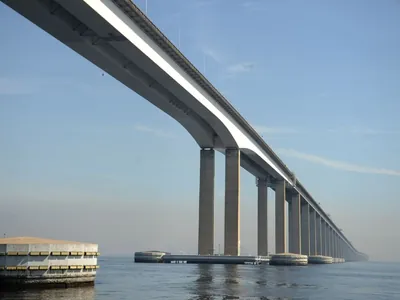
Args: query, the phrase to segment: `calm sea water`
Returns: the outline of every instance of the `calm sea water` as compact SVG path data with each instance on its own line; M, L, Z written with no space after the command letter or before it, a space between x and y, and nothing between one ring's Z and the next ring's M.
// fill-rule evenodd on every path
M400 299L400 264L378 263L351 263L328 265L319 265L300 267L277 267L265 265L198 265L176 264L133 264L133 258L104 257L98 260L101 267L98 272L95 287L6 293L0 293L0 299L35 299L51 300L55 299L74 300L137 299L141 300L154 299L248 299L376 299Z

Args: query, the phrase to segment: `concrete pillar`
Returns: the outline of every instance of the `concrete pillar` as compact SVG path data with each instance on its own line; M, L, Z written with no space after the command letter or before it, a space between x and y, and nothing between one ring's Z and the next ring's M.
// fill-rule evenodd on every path
M336 247L336 232L332 230L332 234L331 238L332 242L332 257L333 257L337 258Z
M289 224L291 224L290 233L292 236L291 240L289 244L291 253L301 254L301 225L300 221L301 217L301 195L296 193L297 194L292 194L291 202L292 204L291 214L289 217Z
M258 213L257 211L258 219L258 225L257 230L258 240L257 238L258 244L258 256L268 256L268 215L267 194L267 190L268 190L266 178L257 178L258 194Z
M301 207L301 254L306 255L310 255L310 222L309 205L308 203L304 203Z
M341 257L344 258L345 258L344 247L344 242L341 238L340 247Z
M329 256L328 245L328 225L325 221L324 223L324 228L323 226L324 230L324 254L325 256Z
M200 177L199 200L199 211L198 246L198 255L210 255L214 254L214 199L215 157L215 153L213 149L202 149L200 152Z
M320 224L321 228L321 255L325 255L325 241L324 236L325 238L324 222L322 218L321 219L321 226Z
M321 250L321 255L326 255L326 245L325 240L326 242L325 236L326 238L325 230L326 226L325 225L325 220L324 222L322 218L321 219L321 247L322 245Z
M240 255L240 150L236 149L226 149L225 154L226 161L225 176L225 218L224 253L226 255L231 255L235 256Z
M293 252L293 244L294 246L293 237L293 220L292 222L293 215L292 217L293 209L292 196L292 192L287 190L286 193L286 199L288 207L288 222L287 220L288 226L287 232L288 238L288 244L289 242L288 248L288 252L294 253Z
M282 253L286 252L286 183L284 180L277 183L275 189L275 249L275 253Z
M327 249L326 247L327 251L327 256L332 256L331 237L331 229L329 224L326 224L326 233Z
M309 225L310 229L310 255L317 255L317 239L316 220L316 212L315 210L310 208L311 209L309 217L310 219Z
M316 255L322 255L322 226L321 222L322 222L321 218L319 214L317 214L316 217L316 242L317 248L316 246L317 251Z
M336 232L334 232L334 253L335 257L334 255L335 258L339 258L338 243L338 236Z
M344 249L343 245L343 241L340 237L340 246L339 244L340 254L341 258L344 258L344 250L342 249Z
M328 256L329 256L329 226L326 222L325 224L325 255Z
M335 257L334 254L334 245L333 234L333 230L330 226L330 255L331 257Z

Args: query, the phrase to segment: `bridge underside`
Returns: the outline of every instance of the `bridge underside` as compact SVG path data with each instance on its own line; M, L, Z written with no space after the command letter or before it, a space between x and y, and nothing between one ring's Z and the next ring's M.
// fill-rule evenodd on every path
M226 148L237 146L233 138L215 117L198 104L194 105L197 101L192 101L190 107L178 99L187 99L192 97L181 88L172 84L170 79L158 78L152 74L161 74L143 53L118 32L109 24L105 22L87 5L82 5L82 0L33 0L29 1L23 0L2 0L9 6L51 35L134 91L177 121L183 126L196 141L201 148L213 148L224 154ZM266 177L268 174L279 179L279 174L255 154L246 149L242 149L241 166L256 177ZM89 25L77 18L85 16L85 20L91 20Z
M171 86L165 86L166 80L161 84L159 79L152 76L149 72L156 67L149 64L149 59L111 26L80 0L61 0L57 1L49 0L4 0L5 3L44 30L131 89L179 122L193 137L201 147L211 147L216 148L223 147L221 139L212 127L200 115L196 110L179 100L181 95L176 95L178 90ZM85 24L76 17L80 15L85 16L85 20L91 20L91 24Z

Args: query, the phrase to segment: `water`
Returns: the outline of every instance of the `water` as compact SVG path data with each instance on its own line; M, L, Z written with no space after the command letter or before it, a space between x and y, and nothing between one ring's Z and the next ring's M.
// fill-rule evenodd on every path
M106 300L143 299L190 299L194 300L245 299L350 299L400 299L400 264L378 263L366 262L325 265L317 265L302 267L277 267L265 265L198 265L176 264L135 264L132 257L128 258L104 257L98 260L101 267L98 272L95 287L6 293L0 293L0 299L21 299L50 300L56 299L73 300Z

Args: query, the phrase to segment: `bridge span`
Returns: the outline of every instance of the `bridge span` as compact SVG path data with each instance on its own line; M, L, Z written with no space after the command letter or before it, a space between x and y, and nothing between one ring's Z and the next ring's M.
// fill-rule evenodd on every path
M182 54L162 33L130 0L0 0L5 4L137 93L180 123L196 141L200 148L200 175L198 253L203 255L214 254L214 194L215 150L224 153L226 158L225 185L225 205L224 254L229 255L240 255L240 166L245 169L257 178L258 197L258 255L264 256L268 254L267 223L267 191L268 187L275 191L275 235L276 253L288 252L310 255L322 255L354 261L367 259L366 255L358 251L290 170L252 127L226 99ZM286 228L286 218L289 218L289 228ZM287 217L286 204L289 208Z

